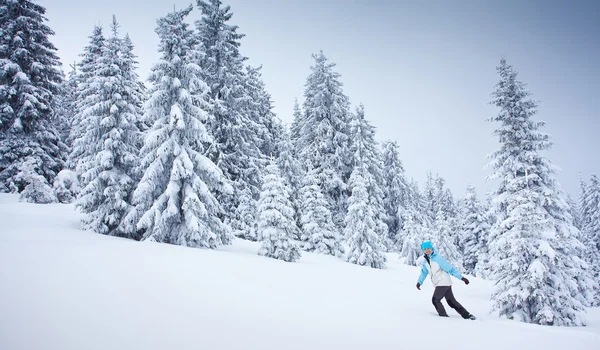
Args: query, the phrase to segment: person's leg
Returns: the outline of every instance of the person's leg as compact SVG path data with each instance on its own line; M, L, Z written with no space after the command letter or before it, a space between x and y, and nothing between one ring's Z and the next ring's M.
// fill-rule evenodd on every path
M448 289L445 293L445 298L449 306L455 310L464 318L469 318L471 315L455 298L452 291L451 287L448 287Z
M448 316L444 307L441 302L441 299L446 295L447 291L450 288L447 286L439 286L435 288L434 293L432 298L432 302L435 307L435 308L439 315L440 316L448 317Z

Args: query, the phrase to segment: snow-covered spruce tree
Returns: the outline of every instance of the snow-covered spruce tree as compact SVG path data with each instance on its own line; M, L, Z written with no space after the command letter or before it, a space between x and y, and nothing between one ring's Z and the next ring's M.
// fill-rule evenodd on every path
M46 8L27 0L0 1L0 192L21 192L30 184L26 200L31 201L37 198L46 203L51 193L40 193L35 191L46 191L59 171L64 167L64 157L67 151L54 124L54 100L62 80L62 73L59 68L60 64L54 45L49 41L54 32L46 24ZM28 181L36 181L35 185Z
M197 4L203 16L196 23L198 39L198 49L203 53L198 62L205 70L204 78L210 88L211 108L211 116L208 121L208 128L215 141L207 149L208 157L220 167L233 188L233 193L216 193L217 199L224 208L225 221L235 227L235 209L239 203L240 195L247 187L251 192L255 200L260 194L261 177L265 163L259 148L262 144L256 131L262 128L255 124L250 114L252 102L252 97L247 90L244 62L246 58L239 53L240 41L244 35L237 32L238 27L229 23L232 16L229 6L224 6L220 0L197 0Z
M423 254L420 248L421 243L429 236L427 233L427 228L423 221L424 216L411 207L410 209L403 209L402 215L403 227L402 229L403 233L402 245L400 248L400 256L404 263L412 266L416 266L418 260Z
M580 210L580 208L573 198L572 198L570 194L567 194L566 200L568 205L569 205L569 213L573 219L573 224L578 230L582 231L583 227Z
M590 262L600 262L600 257L598 253L600 253L600 179L593 173L590 178L589 184L582 184L582 195L581 209L582 215L582 227L585 243L588 245Z
M379 228L375 220L375 211L377 208L369 201L368 186L367 182L362 175L368 172L365 164L361 166L356 166L350 178L349 184L352 189L352 193L349 199L349 205L345 220L345 225L344 234L346 237L348 248L346 255L346 261L359 265L382 269L385 268L386 258L382 250L381 236L377 233Z
M286 131L279 144L279 156L277 159L277 163L281 172L283 179L290 188L290 200L292 207L294 210L294 218L298 227L300 227L300 219L302 212L301 205L302 201L300 193L301 182L303 177L303 173L300 167L298 160L294 157L293 147L288 133ZM300 239L300 237L295 237L296 239Z
M129 90L126 97L136 109L136 114L142 116L143 114L143 105L147 98L145 85L140 80L136 71L138 63L137 60L137 56L134 52L134 45L129 35L127 33L122 41L122 48L121 48L123 64L123 76L129 81L133 82ZM151 122L143 119L144 118L137 118L136 125L140 132L145 132L152 126ZM140 149L143 145L143 138L139 137L140 142L139 147Z
M360 105L352 116L351 127L351 150L353 157L352 163L356 167L364 167L367 171L360 173L367 186L367 190L369 202L374 211L374 215L373 219L376 225L376 234L380 237L380 241L382 245L381 249L390 251L395 250L392 243L388 239L388 228L385 222L386 217L383 200L384 194L382 187L384 183L382 165L378 145L375 139L375 128L366 120L364 106Z
M463 254L463 266L466 273L475 275L480 258L484 258L487 253L487 237L490 228L486 217L484 208L478 199L475 187L471 185L468 185L466 195L463 201L463 218L461 223L462 239L464 249Z
M593 297L591 304L595 306L600 305L600 181L594 173L590 179L589 185L581 181L581 197L582 239L585 246L585 259L591 265L594 277Z
M303 249L308 251L327 254L339 257L343 255L344 251L341 235L334 223L327 202L324 197L319 186L316 171L309 166L306 175L303 177L302 188L300 192L302 213L300 221L302 230L301 239L304 242Z
M383 144L383 187L384 197L383 202L385 213L385 219L388 229L388 239L392 246L399 250L402 248L402 229L403 224L399 211L408 209L407 198L407 193L410 189L406 179L403 165L399 157L398 146L396 142L388 141Z
M430 171L427 172L427 176L425 184L422 195L422 200L425 205L425 212L424 212L427 216L429 221L434 221L438 210L438 205L436 201L437 197L435 183L436 185L436 180L433 175Z
M131 237L121 225L125 216L131 207L130 198L135 186L135 168L139 161L138 139L140 135L136 124L140 117L136 104L129 96L137 83L126 74L127 63L122 54L123 46L122 40L118 35L118 23L113 15L112 35L107 41L97 62L96 76L91 84L92 91L87 94L83 103L89 106L83 113L80 122L85 122L85 130L78 139L74 140L75 147L82 150L77 170L81 177L82 187L76 205L84 215L82 221L85 229L104 234Z
M74 119L77 112L77 99L78 83L79 79L76 64L72 64L67 78L61 85L58 94L55 99L55 111L53 121L59 133L62 142L69 148L71 147L71 141L70 134Z
M346 210L348 193L346 184L352 171L349 134L349 99L343 92L340 80L340 74L334 71L335 64L329 62L326 56L321 52L312 56L315 62L306 81L304 95L305 99L303 107L304 115L300 124L300 132L299 139L296 144L302 164L310 163L312 167L317 170L324 195L329 203L335 223L338 228L344 227L344 217Z
M417 184L413 179L408 185L408 190L406 193L406 208L399 208L398 213L400 220L402 224L401 228L403 236L402 239L402 245L400 251L400 258L406 264L415 266L418 260L423 254L420 248L420 244L427 239L433 239L430 230L430 226L429 216L426 211L427 203Z
M444 211L438 210L436 217L430 230L433 237L432 240L436 248L436 250L455 266L459 270L463 271L463 258L459 252L457 245L456 246L452 232L452 222Z
M488 178L500 181L494 204L498 218L490 232L490 255L493 278L497 281L492 297L494 311L506 318L545 325L566 326L580 326L586 324L584 306L577 296L581 294L576 274L583 278L590 273L585 270L574 271L573 266L579 265L576 249L583 248L573 235L575 229L568 214L568 206L564 200L558 183L554 176L555 170L551 162L539 153L551 147L550 137L539 130L545 123L532 120L537 107L523 83L517 79L517 73L503 58L497 68L500 78L493 93L493 104L500 108L500 113L489 120L500 124L495 131L501 145L499 149L489 156L494 159L490 164L494 172Z
M89 37L89 44L84 48L84 52L80 55L82 58L78 65L79 80L75 94L75 114L73 118L69 135L69 143L71 146L71 151L67 160L67 167L75 171L79 178L87 170L86 167L92 164L90 158L94 156L94 152L86 152L88 145L84 140L84 134L91 121L92 114L89 109L98 103L99 95L98 77L101 66L98 62L102 56L106 40L103 34L103 29L99 26L95 26L92 33Z
M255 241L258 239L257 232L257 221L258 216L257 211L257 201L252 196L252 194L248 188L245 188L240 194L239 203L235 210L235 216L232 222L232 229L235 236L246 240Z
M222 222L219 216L223 210L215 197L215 190L230 191L221 170L205 156L205 145L214 142L205 125L209 117L208 87L202 79L203 69L196 64L195 35L184 21L192 10L192 5L184 9L172 12L157 21L156 32L160 38L159 51L161 59L152 69L150 80L153 84L145 109L145 119L153 122L153 128L148 131L142 151L143 176L133 195L134 210L130 212L126 220L129 232L142 231L144 240L168 243L192 247L213 248L230 243L232 239L231 228ZM134 229L130 228L132 223L137 224Z
M292 123L290 127L290 137L295 150L297 155L298 151L299 146L298 143L300 138L302 125L304 116L300 108L297 98L295 100L293 111L293 119Z
M298 260L301 255L300 251L293 239L298 234L295 232L297 228L293 218L293 210L289 201L289 188L282 179L278 168L273 160L267 167L258 204L259 221L258 226L258 233L261 244L258 254L264 256L291 262Z
M490 266L489 243L489 239L491 227L496 223L496 214L494 210L495 206L492 205L492 192L488 192L486 195L486 202L482 204L482 212L484 224L487 228L486 234L484 236L480 236L481 244L480 242L482 248L478 256L478 261L474 271L475 276L482 278L487 279L490 274L491 266Z
M247 127L254 129L252 132L258 140L258 147L265 160L269 157L273 157L277 158L279 155L279 145L285 133L285 129L280 121L272 110L273 108L270 94L266 90L265 84L262 79L261 66L257 67L245 66L245 73L244 86L245 92L242 107L251 122Z

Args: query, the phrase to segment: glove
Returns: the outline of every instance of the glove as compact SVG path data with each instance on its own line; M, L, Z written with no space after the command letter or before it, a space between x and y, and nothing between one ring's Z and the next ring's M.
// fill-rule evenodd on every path
M419 291L420 289L420 283L417 282L416 287Z
M467 279L468 278L463 277L461 280L467 285L471 282Z

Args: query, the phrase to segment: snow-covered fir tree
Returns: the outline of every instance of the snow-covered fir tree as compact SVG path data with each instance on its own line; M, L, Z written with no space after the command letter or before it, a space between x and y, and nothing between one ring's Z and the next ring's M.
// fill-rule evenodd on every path
M415 181L411 181L408 185L408 190L406 193L406 207L398 209L398 215L402 224L401 228L402 232L402 245L400 249L400 256L404 263L413 266L417 265L417 262L423 253L419 245L425 240L433 238L430 232L431 226L429 216L426 210L428 204L420 190L418 185Z
M386 217L384 218L388 228L388 239L392 246L399 250L402 248L402 230L403 223L399 214L400 211L408 210L407 195L409 188L405 175L405 171L399 156L398 146L397 142L388 141L383 144L383 188L384 196L383 203Z
M21 192L28 188L25 200L31 201L39 200L45 203L52 197L52 193L46 193L58 172L64 167L64 160L67 150L54 124L54 101L63 77L55 46L49 41L54 32L46 23L45 8L31 1L25 0L0 1L0 192Z
M121 55L123 62L123 76L129 81L133 82L131 85L126 97L130 102L132 106L136 108L136 114L141 116L143 113L143 104L147 99L145 86L139 79L139 77L136 71L138 63L137 60L137 56L134 52L134 45L129 35L127 33L122 41ZM150 121L147 121L142 118L138 118L136 125L141 132L147 131L152 125ZM143 138L140 138L140 149L143 144Z
M346 210L348 193L346 184L352 171L349 134L350 113L349 108L349 99L343 92L340 80L340 74L334 71L335 64L329 62L326 56L321 52L312 56L315 62L306 81L304 95L305 99L303 107L304 115L299 124L300 128L299 141L295 144L299 152L299 157L303 164L309 163L317 170L324 195L329 203L336 224L338 228L344 227L344 217Z
M600 305L600 181L596 175L592 174L590 179L590 183L588 184L581 180L581 200L580 204L581 212L581 223L582 227L581 238L585 245L584 256L587 262L591 265L594 277L593 299L591 304L595 306Z
M394 250L393 243L388 240L388 228L385 222L386 218L383 200L384 200L384 194L382 187L384 183L381 157L377 143L375 139L375 128L368 121L365 117L364 105L360 105L352 116L350 135L352 140L350 149L353 155L352 162L352 166L367 170L360 174L367 185L367 190L369 202L373 209L374 213L373 219L376 225L376 233L380 238L382 245L382 249L389 250Z
M574 236L575 229L568 214L568 206L564 199L557 181L554 177L555 167L540 153L550 147L550 137L539 130L545 123L532 120L537 111L537 106L521 81L517 80L517 73L503 58L497 68L500 78L493 93L493 103L501 111L489 120L499 123L495 133L499 138L500 148L489 156L493 159L490 165L493 171L489 178L500 182L494 203L498 218L490 232L490 255L493 277L497 282L492 297L494 311L504 317L530 323L561 326L579 326L586 325L584 305L578 297L582 292L576 274L585 279L588 273L578 260L576 250L584 248ZM579 271L573 269L578 264Z
M600 179L593 173L590 178L589 184L582 183L582 198L581 205L582 229L585 243L588 245L590 262L600 262L600 256L596 253L600 253Z
M259 215L258 230L259 239L261 243L258 254L264 256L291 262L298 260L301 255L300 251L293 239L297 234L296 232L297 228L293 216L293 210L289 201L289 188L282 179L278 168L273 160L267 167L258 204L258 211Z
M426 180L422 193L422 199L425 205L425 212L429 220L431 221L435 220L439 207L436 201L437 198L436 193L436 179L433 175L429 170Z
M82 141L87 128L91 122L91 115L88 110L98 103L99 96L97 82L99 71L101 67L98 61L102 56L106 40L104 36L102 27L95 26L92 33L89 37L89 44L84 48L84 52L80 55L82 58L78 65L78 71L79 79L75 96L75 114L71 124L69 136L69 143L71 146L71 150L67 160L67 165L69 169L75 170L79 177L86 170L86 166L91 164L92 151L85 153L88 145L84 142L76 142L76 140Z
M366 165L355 167L350 179L349 185L352 189L352 193L349 199L348 211L346 215L344 233L347 243L346 261L359 265L382 269L385 268L386 258L382 250L383 246L378 230L375 212L376 208L370 201L368 191L368 184L361 174L367 173Z
M71 70L69 71L67 79L61 84L58 94L55 99L55 113L53 121L57 128L62 142L69 148L71 147L71 140L70 135L73 121L77 112L77 99L78 83L79 79L76 64L70 65Z
M223 206L226 221L234 227L235 209L239 203L240 195L248 187L256 200L260 192L262 170L265 164L260 148L263 144L256 131L262 128L254 122L251 112L253 108L249 107L255 102L247 89L244 62L246 58L239 52L240 42L244 35L238 32L238 27L229 23L232 17L229 6L224 6L220 0L197 0L197 4L202 14L201 19L196 22L198 41L198 49L203 53L198 62L205 70L205 81L210 86L211 110L211 117L208 122L209 131L216 141L207 148L209 158L220 167L233 187L233 193L217 193L217 198ZM270 106L264 105L259 107L266 111Z
M454 237L452 233L452 228L453 221L449 218L445 212L440 209L437 213L432 226L429 231L432 236L432 241L436 247L436 251L442 255L458 269L462 271L464 270L463 265L463 259L454 240Z
M475 270L474 275L478 277L486 279L491 273L489 249L490 230L496 221L495 205L492 205L493 192L486 192L486 201L482 205L482 209L484 224L487 228L486 234L481 238L481 244L482 248L478 257L478 261Z
M254 129L252 133L257 137L258 143L257 145L263 157L279 157L279 152L278 147L285 133L285 129L280 120L276 117L274 112L270 94L266 90L261 71L262 67L245 66L244 92L245 98L242 107L251 122L247 127Z
M290 137L296 151L299 147L298 143L301 133L301 128L304 116L300 108L297 98L296 98L294 103L293 114L293 119L292 123L290 127Z
M480 261L484 261L487 254L487 237L490 229L486 215L485 209L478 199L475 187L471 185L468 185L466 195L463 201L463 208L464 212L462 218L461 226L463 247L463 266L466 273L476 275L477 267Z
M298 161L294 156L293 147L289 133L286 132L279 143L279 157L276 159L283 179L290 188L290 200L294 213L295 221L300 228L300 219L302 212L301 205L302 201L300 193L300 189L302 185L303 172ZM300 236L295 238L300 239Z
M258 220L257 207L257 202L253 197L249 188L245 188L240 194L239 203L235 210L235 215L231 225L232 225L233 234L238 237L246 240L255 241L258 239L257 232L257 224Z
M334 223L333 219L326 200L318 183L317 172L309 166L302 182L302 188L300 192L302 213L300 221L302 230L301 238L304 250L332 255L341 257L344 252L341 235Z
M571 196L570 194L567 194L566 200L568 205L569 205L569 213L573 219L573 224L577 229L581 231L583 227L579 205L576 202Z
M78 163L77 171L82 181L82 190L78 198L76 205L84 215L82 219L85 229L104 234L123 236L129 236L121 225L125 216L130 209L130 197L136 184L135 169L139 161L139 131L136 125L140 117L138 107L130 97L132 91L138 82L131 79L126 72L128 63L123 56L123 44L118 32L119 25L113 15L112 35L107 41L97 62L97 69L93 70L96 75L89 87L91 91L85 91L85 100L82 104L89 106L82 113L79 122L86 127L81 136L74 141L74 145L82 151Z
M152 129L147 133L142 151L143 176L133 195L134 210L128 214L127 225L136 224L135 229L128 227L130 232L139 230L143 232L143 240L162 242L192 247L213 248L231 243L232 237L231 228L222 222L220 216L222 209L215 196L215 190L232 191L221 171L205 154L205 145L214 142L205 126L209 118L208 87L204 81L202 68L196 64L195 37L185 20L192 10L192 5L184 9L175 11L158 20L156 31L160 39L159 50L162 59L152 68L150 80L153 84L145 109L145 119L153 122Z

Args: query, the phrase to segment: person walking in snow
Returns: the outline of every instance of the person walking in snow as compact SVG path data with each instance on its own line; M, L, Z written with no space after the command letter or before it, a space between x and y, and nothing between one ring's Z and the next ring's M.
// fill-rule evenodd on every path
M421 244L421 248L424 252L425 259L422 264L421 273L416 286L419 290L428 274L430 274L433 286L435 287L434 293L432 298L432 302L440 317L448 317L445 309L441 302L441 298L445 298L449 306L455 310L465 319L475 319L475 317L466 310L455 298L452 291L452 284L451 275L458 279L462 280L465 284L469 285L469 280L458 271L443 257L436 253L430 241L426 241Z

